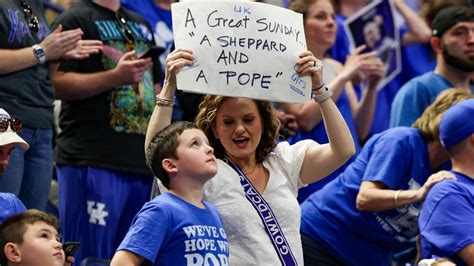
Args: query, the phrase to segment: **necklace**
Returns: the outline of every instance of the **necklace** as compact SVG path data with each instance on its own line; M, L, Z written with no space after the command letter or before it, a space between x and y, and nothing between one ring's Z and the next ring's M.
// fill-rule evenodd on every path
M248 172L244 172L245 175L247 176L253 173L257 169L260 164L261 163L257 163L252 170Z

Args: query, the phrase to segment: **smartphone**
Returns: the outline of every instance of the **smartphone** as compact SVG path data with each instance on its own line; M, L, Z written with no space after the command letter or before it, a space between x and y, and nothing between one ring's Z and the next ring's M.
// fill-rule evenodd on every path
M80 242L66 242L62 245L65 255L66 259L69 256L74 256L75 253L79 250L80 246Z
M149 49L149 50L144 53L139 57L140 59L147 58L151 58L153 59L159 57L159 56L164 50L164 49L154 46Z

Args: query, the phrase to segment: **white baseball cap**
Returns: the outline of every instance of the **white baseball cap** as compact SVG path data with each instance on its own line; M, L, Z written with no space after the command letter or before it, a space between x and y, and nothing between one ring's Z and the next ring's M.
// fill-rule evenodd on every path
M22 148L26 150L30 147L29 146L28 143L19 136L11 127L11 120L10 120L6 130L4 132L0 132L0 146L8 145L9 144L17 144ZM0 108L0 120L9 119L11 119L11 117L4 109Z

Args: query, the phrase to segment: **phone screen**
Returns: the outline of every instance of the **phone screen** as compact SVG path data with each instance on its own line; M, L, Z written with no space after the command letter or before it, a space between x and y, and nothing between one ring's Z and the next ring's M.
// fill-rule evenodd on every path
M140 59L145 58L151 58L153 59L159 57L159 56L163 50L163 49L156 47L151 47L150 49L139 57Z

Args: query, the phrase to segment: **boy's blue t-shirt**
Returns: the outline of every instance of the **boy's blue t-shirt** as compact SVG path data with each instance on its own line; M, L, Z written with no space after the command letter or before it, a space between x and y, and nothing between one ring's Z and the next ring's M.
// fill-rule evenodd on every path
M468 177L460 173L454 172L456 176L457 180L445 180L434 186L429 193L425 201L419 220L421 247L421 254L422 258L443 257L447 257L458 265L466 265L456 254L467 246L474 243L474 179Z
M147 265L228 265L229 248L226 236L221 219L215 207L210 203L203 201L205 209L199 208L170 193L164 193L144 205L133 221L129 231L117 250L127 250L145 258Z
M320 243L336 255L348 265L388 265L392 251L398 244L418 234L417 219L421 204L412 204L395 209L377 212L359 211L356 207L356 199L362 181L382 182L388 189L395 190L417 189L423 185L431 173L427 144L422 138L418 130L413 128L401 127L388 130L374 136L368 141L355 161L347 167L345 171L321 190L314 193L301 204L302 214L301 231Z

